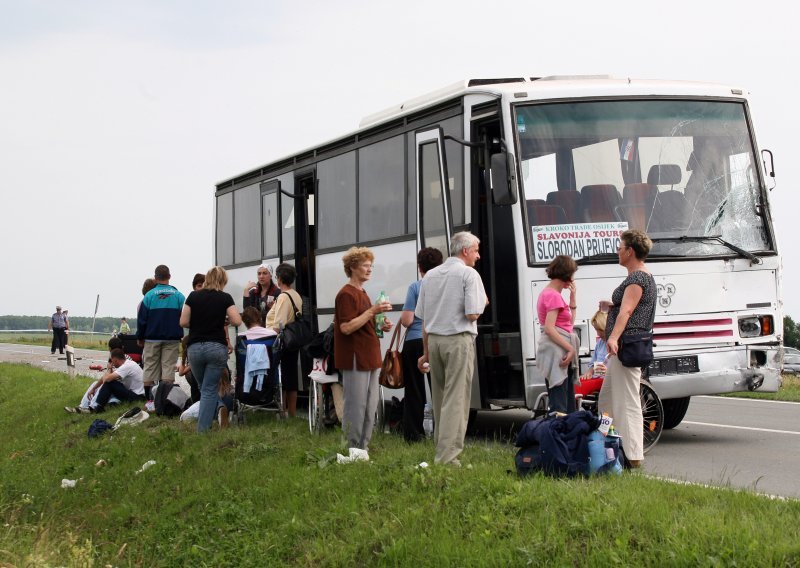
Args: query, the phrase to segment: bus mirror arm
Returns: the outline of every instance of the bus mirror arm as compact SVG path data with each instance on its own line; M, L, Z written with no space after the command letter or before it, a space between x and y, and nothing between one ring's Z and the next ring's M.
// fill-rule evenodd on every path
M472 148L482 148L485 146L480 143L471 142L461 139L455 137L450 135L445 135L444 138L446 140L451 140L463 146L466 146Z
M511 205L517 202L517 185L516 164L515 159L513 154L506 151L502 151L491 155L488 184L491 189L493 200L496 205Z
M296 199L297 198L308 198L310 194L306 193L300 193L294 194L289 192L282 189L279 189L280 193L290 198Z
M774 161L774 157L771 151L767 149L763 149L761 152L764 169L766 175L771 178L773 183L772 187L767 188L771 191L776 185L775 180Z

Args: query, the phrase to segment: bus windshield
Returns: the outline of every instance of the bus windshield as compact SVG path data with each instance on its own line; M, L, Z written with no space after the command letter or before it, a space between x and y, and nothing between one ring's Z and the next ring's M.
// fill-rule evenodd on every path
M629 228L644 229L654 241L651 257L697 257L735 255L736 248L749 253L770 251L771 247L760 197L762 193L744 104L737 102L698 100L650 99L532 104L515 106L516 139L520 164L531 263L546 263L559 254L568 254L577 259L593 257L616 263L616 259L605 255L616 252L619 232Z

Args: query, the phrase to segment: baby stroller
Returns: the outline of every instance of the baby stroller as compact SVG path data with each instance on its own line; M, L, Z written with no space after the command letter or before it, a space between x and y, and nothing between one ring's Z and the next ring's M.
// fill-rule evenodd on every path
M664 412L662 402L647 379L647 371L645 368L640 383L640 395L643 418L643 447L645 454L657 443L663 430L664 420ZM599 376L588 379L581 378L580 385L575 385L576 410L588 410L596 414L598 413L597 402L604 378ZM535 414L545 414L548 406L546 391L540 395L535 405Z
M272 345L277 337L273 336L252 339L248 339L243 334L237 337L235 350L236 358L236 366L234 406L234 415L237 423L242 425L245 421L245 410L277 412L280 419L287 417L284 409L283 392L278 361L272 353Z
M663 406L660 399L646 378L646 369L640 381L640 396L643 418L643 447L645 454L657 443L663 430L664 418ZM581 379L581 384L575 386L576 406L580 409L590 410L596 414L598 413L597 402L604 378L600 376L588 379Z

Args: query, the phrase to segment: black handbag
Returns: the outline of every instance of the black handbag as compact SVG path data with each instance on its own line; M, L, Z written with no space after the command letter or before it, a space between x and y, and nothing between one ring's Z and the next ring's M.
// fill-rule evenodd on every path
M632 334L622 335L619 340L619 347L617 355L620 362L623 366L630 367L644 367L649 366L653 359L653 334L651 330L648 332L641 332Z
M295 320L284 325L273 346L273 351L278 353L285 350L292 351L298 350L307 345L313 340L314 334L309 323L304 319L303 315L297 308L290 294L282 292L287 295L292 305L295 316Z

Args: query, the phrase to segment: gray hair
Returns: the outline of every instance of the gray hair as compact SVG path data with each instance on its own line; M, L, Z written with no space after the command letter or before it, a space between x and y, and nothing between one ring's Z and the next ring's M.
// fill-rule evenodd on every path
M454 234L451 239L450 248L450 256L456 256L460 255L462 250L470 248L475 245L480 243L480 239L471 233L466 231L462 231Z

